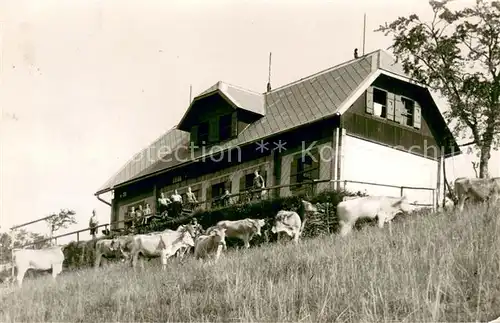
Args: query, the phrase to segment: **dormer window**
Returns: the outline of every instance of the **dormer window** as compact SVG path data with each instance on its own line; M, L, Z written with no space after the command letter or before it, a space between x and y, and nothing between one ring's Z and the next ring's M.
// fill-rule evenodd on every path
M220 116L219 121L219 140L222 141L229 139L232 135L232 114L228 114L226 115Z
M198 125L198 134L197 143L201 145L201 144L205 144L208 143L209 139L209 125L208 121L204 122L203 122Z

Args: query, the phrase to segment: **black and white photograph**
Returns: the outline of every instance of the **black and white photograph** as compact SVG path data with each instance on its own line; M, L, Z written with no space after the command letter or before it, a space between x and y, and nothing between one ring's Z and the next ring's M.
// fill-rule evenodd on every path
M70 0L0 0L0 322L500 322L500 0L253 0Z

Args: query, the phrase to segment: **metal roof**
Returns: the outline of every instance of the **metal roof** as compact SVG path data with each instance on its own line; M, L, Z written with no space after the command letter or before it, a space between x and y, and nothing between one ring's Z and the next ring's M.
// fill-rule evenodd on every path
M343 113L367 86L371 85L371 80L383 70L408 78L399 64L394 64L394 60L386 51L378 50L359 58L349 61L263 94L253 92L220 82L198 95L197 99L216 91L221 91L238 106L257 107L264 103L260 110L254 111L265 116L251 124L239 134L237 138L223 143L219 146L222 150L259 140L330 116L338 112ZM189 147L189 133L176 129L171 129L154 143L145 149L155 153L162 146L157 143L165 143L173 151L177 150L176 158L171 154L167 154L160 160L144 162L131 160L111 179L99 189L98 193L111 189L117 185L192 161L203 156L201 150L195 151L192 156Z

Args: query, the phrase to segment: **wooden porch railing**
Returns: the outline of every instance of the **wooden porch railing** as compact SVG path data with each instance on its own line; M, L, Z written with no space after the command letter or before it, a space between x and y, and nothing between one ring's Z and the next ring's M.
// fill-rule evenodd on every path
M313 180L313 181L298 183L272 186L262 189L248 190L228 195L230 201L229 205L248 203L255 201L241 198L242 197L257 196L264 190L268 192L263 196L262 200L282 197L279 193L284 187L293 190L289 193L293 193L297 187L303 187L300 193L304 193L311 196L316 194L318 184L327 183L331 184L338 183L342 184L344 191L348 183L370 185L383 187L396 188L400 190L400 196L403 196L405 190L417 190L432 191L432 204L412 204L418 206L425 206L436 207L435 192L436 188L423 187L401 186L369 182L346 180ZM83 229L78 230L37 241L24 245L19 248L24 248L48 241L54 240L54 244L58 244L56 239L72 235L76 235L76 241L80 242L80 233L90 230L92 228L88 227ZM193 211L200 207L209 209L221 202L219 196L210 200L204 201L199 201ZM132 220L130 219L125 219L95 226L96 229L103 228L108 231L114 226ZM132 221L136 222L141 220L159 216L158 212L157 214L149 215L133 218ZM224 204L219 207L225 207Z

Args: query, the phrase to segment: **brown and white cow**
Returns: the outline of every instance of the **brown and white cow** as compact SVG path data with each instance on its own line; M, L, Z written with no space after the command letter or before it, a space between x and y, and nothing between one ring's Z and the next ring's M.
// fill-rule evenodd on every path
M337 214L340 226L340 235L345 236L350 233L357 220L363 218L368 218L373 219L377 216L378 220L378 224L379 228L383 228L384 223L389 223L389 231L392 232L391 220L399 213L408 213L414 210L416 208L409 204L405 196L401 197L373 196L366 196L353 199L344 200L337 205Z
M225 240L226 234L225 236L226 229L224 228L215 227L211 229L209 234L205 234L201 235L197 238L195 242L194 255L196 259L205 259L214 255L215 253L215 262L219 259L223 249L227 249Z
M134 236L128 235L126 236L122 236L116 237L112 239L103 239L96 242L95 249L95 258L94 267L99 268L103 257L107 259L121 259L126 261L129 260L133 242Z
M13 249L12 252L14 266L17 268L17 281L19 286L21 286L25 274L28 269L31 269L44 271L52 269L52 277L55 279L58 274L62 272L63 263L65 258L62 250L63 246L53 246L43 249Z
M466 200L470 200L482 202L489 202L488 208L492 204L496 204L500 197L500 177L492 178L472 178L460 177L455 180L454 188L458 201L456 207L458 207L459 211L463 211L465 202Z
M261 236L261 229L265 224L265 219L253 219L247 218L240 220L233 221L227 220L219 221L215 226L211 227L206 230L206 234L210 234L213 229L220 228L225 228L225 236L231 238L237 238L243 241L245 248L249 248L250 246L249 242L253 239L254 236Z
M304 229L308 214L315 213L319 210L311 203L305 200L301 200L301 204L298 212L302 214L302 219L297 212L291 211L281 210L276 214L273 227L271 229L272 232L279 235L282 231L292 238L295 243L298 243L300 235L301 235Z

